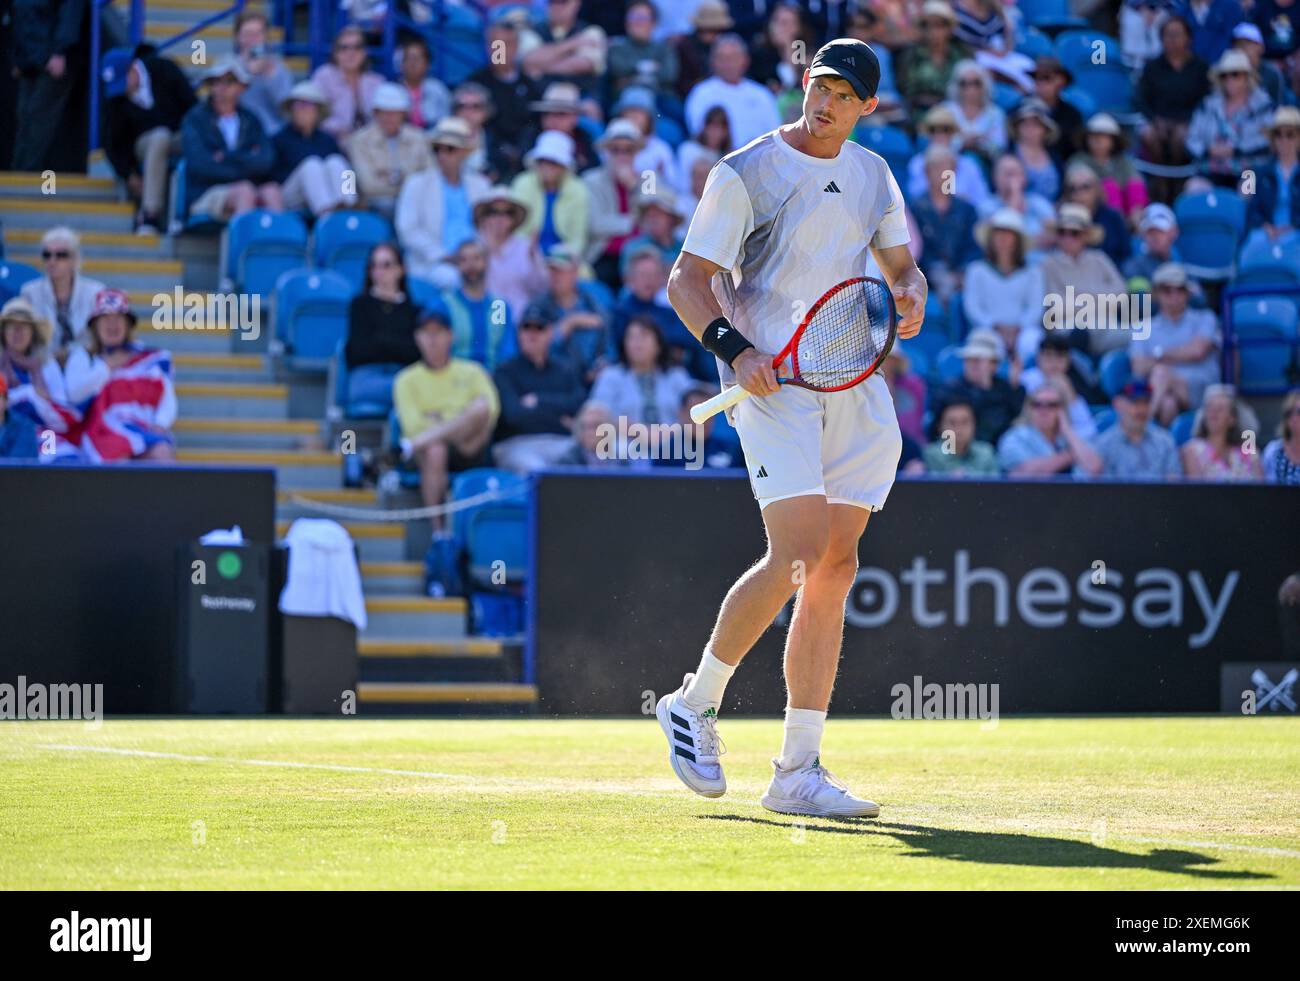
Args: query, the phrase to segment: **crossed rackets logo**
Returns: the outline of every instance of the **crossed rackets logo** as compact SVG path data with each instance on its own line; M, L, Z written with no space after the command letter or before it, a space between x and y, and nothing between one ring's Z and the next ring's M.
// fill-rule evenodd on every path
M1300 680L1300 670L1293 668L1287 672L1279 682L1275 685L1265 672L1258 668L1251 674L1251 680L1256 686L1256 711L1270 705L1273 711L1277 711L1280 704L1293 712L1297 711L1297 704L1293 697L1293 688L1297 680Z

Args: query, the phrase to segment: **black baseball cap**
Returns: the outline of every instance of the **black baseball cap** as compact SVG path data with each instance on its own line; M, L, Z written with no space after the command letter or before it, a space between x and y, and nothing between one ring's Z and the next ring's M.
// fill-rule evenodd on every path
M848 81L860 99L866 100L876 95L880 79L880 66L877 56L865 42L851 38L837 38L826 43L814 55L809 72L811 78L826 75L835 75Z

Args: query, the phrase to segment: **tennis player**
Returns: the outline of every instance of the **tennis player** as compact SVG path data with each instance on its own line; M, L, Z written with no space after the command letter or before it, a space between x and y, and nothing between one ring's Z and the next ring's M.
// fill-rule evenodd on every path
M880 67L866 43L841 37L822 46L804 73L802 116L727 155L713 167L668 284L669 301L689 329L718 360L723 386L739 384L754 395L731 409L768 537L766 554L733 585L723 603L698 668L656 706L674 770L687 787L708 798L726 792L716 720L727 683L738 665L794 592L798 594L786 642L784 671L788 694L783 744L763 806L782 813L827 816L877 816L877 804L855 796L821 764L820 741L840 657L846 596L856 579L858 544L872 512L882 509L894 479L902 442L890 393L879 374L843 392L823 393L778 384L772 363L808 310L831 286L866 273L870 253L890 286L899 315L898 337L912 338L922 326L928 286L911 257L902 195L883 158L847 139L859 119L876 109Z

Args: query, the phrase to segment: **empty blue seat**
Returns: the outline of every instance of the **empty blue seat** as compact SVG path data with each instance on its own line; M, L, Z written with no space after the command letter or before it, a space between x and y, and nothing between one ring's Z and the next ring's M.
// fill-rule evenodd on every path
M1122 114L1132 110L1132 85L1129 70L1123 63L1120 46L1116 39L1104 33L1085 29L1064 30L1056 39L1055 48L1057 56L1074 77L1073 86L1088 93L1094 101L1096 110Z
M465 470L452 478L449 501L461 501L491 492L504 492L504 496L496 500L491 500L451 513L449 526L453 536L461 545L465 543L470 517L483 507L517 503L524 500L522 492L526 485L525 479L509 471L488 467Z
M297 215L289 213L274 213L260 208L235 216L228 227L225 257L225 274L238 290L252 293L271 294L282 274L305 265L308 236L306 226Z
M315 266L335 271L344 276L353 286L358 293L364 281L366 260L372 248L379 243L393 240L393 228L385 218L372 212L353 210L342 210L331 213L318 220L313 233L313 261Z
M1132 377L1132 371L1128 352L1123 349L1109 351L1100 358L1099 370L1101 386L1109 398L1113 397Z
M883 126L859 124L853 132L853 140L883 157L900 186L906 186L908 161L915 152L915 147L911 138L903 129L889 125Z
M1262 325L1278 327L1286 337L1295 337L1300 314L1296 299L1284 296L1259 295L1238 297L1232 301L1231 314L1231 322L1233 329Z
M1232 330L1232 342L1235 347L1238 387L1243 394L1269 394L1284 390L1292 386L1291 375L1295 369L1294 354L1296 343L1294 324L1289 332L1280 326L1262 322L1233 323Z
M29 265L14 261L0 261L0 304L19 294L23 285L27 282L42 277L41 271Z
M1246 216L1246 204L1240 196L1228 190L1215 189L1208 191L1181 194L1175 201L1174 208L1181 230L1191 223L1210 221L1226 223L1232 227L1239 236L1244 232Z
M938 352L934 364L932 381L940 384L955 381L962 376L963 364L956 345L949 345Z
M323 368L347 334L350 302L355 292L344 277L330 270L318 270L299 268L282 273L277 280L274 291L276 335L285 345L290 365L296 368Z
M351 375L345 356L346 338L340 338L334 351L334 379L333 404L345 419L358 420L385 419L393 412L391 393L387 399L352 399L350 392L350 381ZM393 443L393 449L399 448L396 436ZM418 487L418 474L414 485ZM395 417L392 424L396 427Z
M1229 191L1213 190L1206 192L1182 195L1176 200L1174 208L1180 229L1178 248L1184 264L1199 278L1224 279L1233 275L1238 245L1245 226L1245 205L1241 198Z
M1031 26L1026 29L1018 40L1016 47L1017 51L1035 60L1040 57L1054 54L1054 49L1051 39L1041 31Z
M1170 427L1170 434L1179 448L1191 438L1193 425L1196 413L1195 409L1188 409L1177 416Z
M432 301L438 299L441 291L436 285L427 280L412 276L407 276L407 286L412 302L418 309L428 305Z
M1300 247L1293 243L1285 245L1267 241L1265 237L1252 235L1248 239L1239 259L1237 272L1233 285L1262 284L1300 285Z
M176 164L169 183L169 197L171 212L168 231L174 235L184 232L196 232L215 231L221 227L221 220L207 213L190 211L186 206L187 166L185 160L181 158Z
M1061 94L1062 99L1076 108L1085 120L1099 111L1097 99L1088 91L1074 84L1064 89Z
M494 572L504 572L506 586L522 584L528 572L528 530L527 507L522 503L494 503L474 510L467 522L465 543L468 554L469 577L473 583L485 586L502 584L494 582Z
M1025 24L1044 30L1048 30L1082 26L1085 22L1080 18L1072 14L1069 8L1069 0L1021 0L1019 5Z
M1109 406L1094 406L1092 409L1094 422L1097 432L1101 433L1112 427L1117 421L1117 414L1113 408Z

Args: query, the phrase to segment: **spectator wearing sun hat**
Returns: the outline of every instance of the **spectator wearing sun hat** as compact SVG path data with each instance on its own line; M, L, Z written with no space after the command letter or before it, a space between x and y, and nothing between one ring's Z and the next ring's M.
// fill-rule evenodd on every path
M1210 310L1189 308L1189 279L1185 267L1178 263L1167 263L1156 270L1153 279L1158 313L1153 317L1144 336L1133 335L1128 348L1133 376L1148 379L1153 392L1153 409L1160 424L1169 425L1179 413L1199 403L1206 387L1220 380L1219 353L1222 341L1216 317Z
M1259 26L1249 21L1242 21L1232 31L1232 47L1245 53L1250 60L1259 77L1259 84L1268 94L1274 106L1295 105L1296 98L1282 74L1272 62L1264 60L1265 40ZM1293 39L1293 43L1300 39Z
M1061 189L1061 156L1056 147L1060 140L1060 128L1044 103L1034 97L1021 103L1009 117L1008 128L1011 152L1020 160L1025 171L1027 191L1050 201L1057 200Z
M917 153L909 160L907 173L908 199L915 200L924 197L929 189L926 156L931 147L949 148L953 155L953 185L948 189L946 178L944 194L962 199L976 209L982 206L990 196L990 191L981 166L973 155L962 152L959 137L960 131L957 117L953 109L943 104L929 110L918 125L918 132L928 140L925 149Z
M1293 106L1283 106L1276 110L1267 126L1272 155L1270 159L1257 169L1255 193L1247 197L1247 227L1251 230L1247 243L1280 243L1294 240L1300 225L1300 110Z
M495 186L475 202L474 211L475 226L479 240L486 246L488 253L486 283L488 292L505 300L516 323L526 307L547 289L548 282L542 254L534 238L518 232L527 218L527 208L504 186Z
M926 0L921 6L918 22L921 36L917 44L904 47L898 52L894 68L898 90L915 116L919 117L945 98L956 66L971 55L968 49L954 37L958 17L950 5L942 0Z
M680 231L682 224L687 218L680 207L676 196L669 186L659 183L653 192L639 194L635 200L637 234L627 240L620 256L620 277L625 277L627 260L633 254L646 247L658 249L667 267L671 268L680 253L684 238Z
M586 184L573 173L574 155L572 139L558 131L545 131L540 134L532 148L523 156L527 169L516 177L511 185L511 191L527 209L527 217L521 229L523 234L537 237L539 248L544 252L561 240L578 254L585 254L589 234L590 192Z
M525 145L536 142L537 136L544 132L553 131L563 133L573 141L573 171L580 174L599 163L591 134L578 123L583 110L582 92L578 85L563 80L549 83L541 98L528 104L529 111L534 114L535 123L524 135Z
M721 0L698 0L698 4L690 16L690 30L683 29L678 36L671 38L670 43L677 54L679 69L676 87L677 94L684 99L695 85L707 77L709 72L709 59L713 44L722 33L734 29L735 22L726 3ZM669 18L666 10L665 21ZM699 132L697 127L691 132Z
M274 149L255 114L239 103L250 76L238 60L223 60L212 66L203 76L207 97L187 112L181 126L183 155L186 165L187 209L222 221L259 206L278 212L282 206L280 187L272 178L275 159Z
M984 255L966 266L962 294L963 309L970 329L987 329L995 331L1010 351L1026 363L1037 349L1037 343L1042 334L1042 298L1044 292L1040 270L1026 261L1033 244L1021 215L1011 208L1001 208L975 227L975 239Z
M372 121L354 133L349 140L347 148L357 176L357 187L366 204L392 219L403 182L409 177L432 166L433 160L428 134L406 122L410 106L410 97L402 86L392 83L385 83L377 89L372 104Z
M1084 150L1072 157L1066 166L1082 163L1091 168L1099 179L1106 205L1131 221L1135 221L1148 202L1147 188L1127 151L1127 139L1116 119L1108 113L1098 113L1090 117L1085 127Z
M1102 459L1102 475L1127 479L1175 478L1183 473L1177 448L1170 433L1153 422L1151 412L1151 389L1145 380L1136 378L1125 383L1111 400L1116 416L1116 423L1093 438L1092 446Z
M101 71L105 110L105 129L103 141L105 153L119 178L127 183L131 197L139 202L137 232L156 233L163 225L171 153L178 148L181 120L197 101L192 88L175 62L142 51L136 56L123 48L104 54Z
M38 457L37 435L35 426L29 418L9 411L8 383L0 374L0 458L9 459L34 459Z
M616 291L621 282L620 259L625 243L634 236L636 229L636 200L645 178L634 162L644 143L644 139L639 129L628 119L615 119L608 126L597 144L603 158L602 164L581 176L590 198L589 225L589 242L585 258L591 263L597 277Z
M1224 52L1211 71L1215 89L1202 102L1192 117L1186 139L1186 148L1211 177L1225 186L1235 186L1243 170L1257 167L1267 157L1268 139L1266 128L1271 117L1271 101L1266 91L1260 87L1254 67L1244 53L1235 49Z
M1058 210L1056 222L1057 244L1040 263L1045 295L1059 301L1059 316L1049 319L1050 309L1043 308L1044 325L1052 329L1067 330L1072 344L1081 350L1104 351L1110 345L1123 342L1123 333L1115 330L1074 330L1076 306L1064 302L1067 296L1078 298L1087 294L1098 296L1127 294L1127 284L1112 260L1098 247L1104 238L1104 231L1091 217L1086 207L1075 203L1064 203Z
M1053 143L1053 154L1060 163L1080 147L1084 125L1082 113L1069 101L1063 97L1064 91L1074 83L1074 76L1059 58L1052 54L1043 54L1036 59L1031 74L1033 85L1032 99L1043 105L1058 134L1058 138Z
M957 398L970 403L975 409L977 421L976 438L994 444L1007 429L1020 411L1025 394L1021 387L998 374L998 369L1007 356L1005 346L996 332L985 327L970 331L964 344L957 352L962 361L962 373L960 377L942 388L936 396L936 405Z
M80 418L70 409L65 378L51 350L52 326L23 297L13 297L0 310L0 378L7 387L9 413L28 420L40 432L50 431L56 434L58 444L65 445L64 436L78 424Z
M469 168L468 159L473 147L470 125L458 117L450 116L439 121L428 137L435 165L408 175L402 185L395 212L395 229L403 250L410 275L429 280L444 288L457 285L455 268L446 261L460 243L476 234L474 215L475 206L491 188L487 178Z
M294 85L280 106L289 121L270 139L276 152L272 178L280 183L285 206L292 209L308 208L316 218L340 207L352 207L356 201L356 193L344 189L344 176L350 165L334 137L319 127L328 107L324 93L313 82L305 81Z

